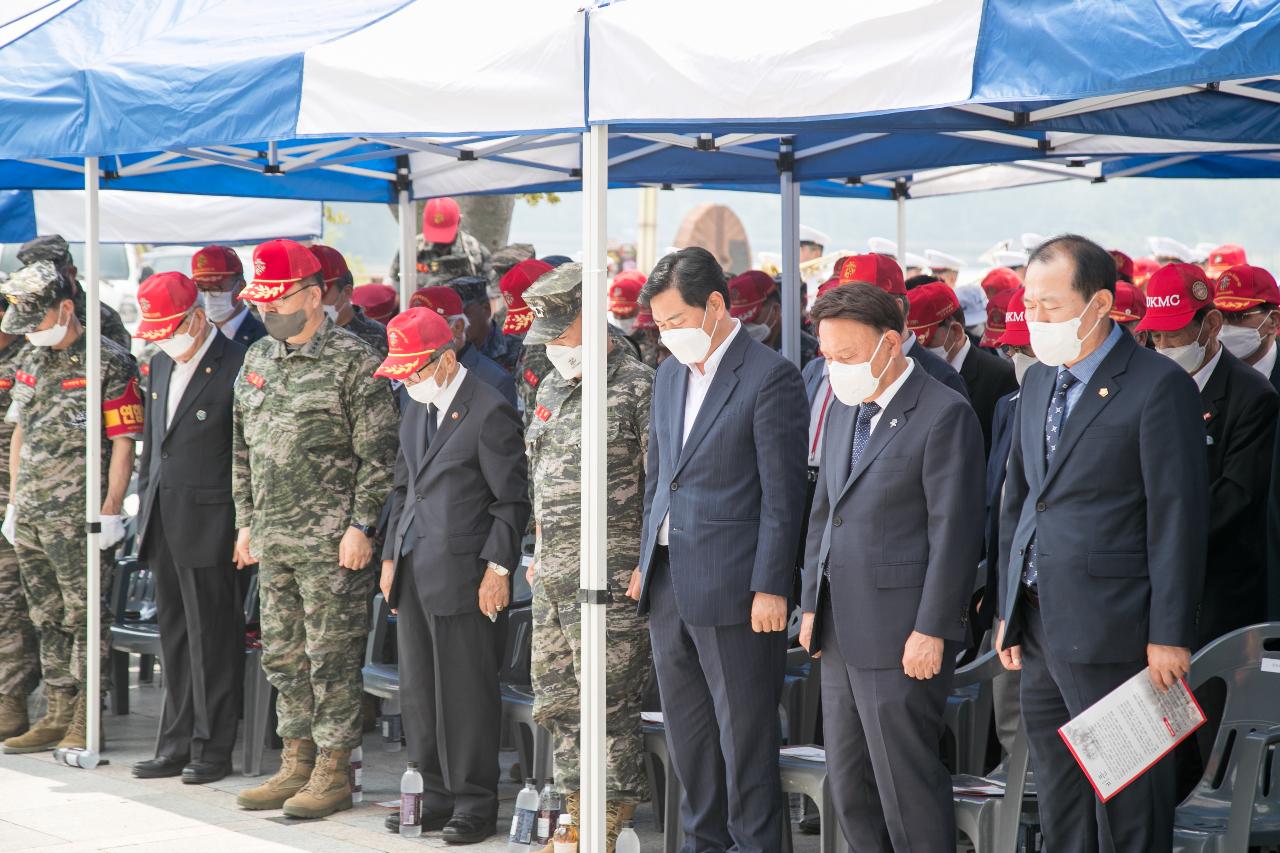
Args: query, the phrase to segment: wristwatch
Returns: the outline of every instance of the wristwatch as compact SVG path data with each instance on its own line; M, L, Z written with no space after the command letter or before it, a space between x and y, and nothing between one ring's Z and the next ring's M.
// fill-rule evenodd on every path
M375 538L377 530L375 526L353 523L349 526L361 532L369 538Z
M508 576L510 570L491 561L487 563L487 568L491 570L499 576L504 577Z

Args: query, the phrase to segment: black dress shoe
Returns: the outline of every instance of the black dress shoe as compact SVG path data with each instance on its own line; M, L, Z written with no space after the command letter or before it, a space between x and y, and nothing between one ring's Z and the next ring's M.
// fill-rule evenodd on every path
M220 762L192 761L182 768L182 780L184 784L207 784L220 780L228 775L231 770L230 762Z
M174 777L182 775L184 767L187 763L187 759L161 756L156 758L137 762L132 767L132 774L135 778L146 779Z
M436 831L441 829L449 822L452 813L434 813L424 812L421 816L421 823L423 831ZM400 827L400 810L395 810L388 814L384 821L384 825L387 831L398 834Z
M474 815L458 814L452 817L444 827L442 831L442 837L448 844L472 844L481 842L494 835L496 831L496 822L491 819L487 820Z

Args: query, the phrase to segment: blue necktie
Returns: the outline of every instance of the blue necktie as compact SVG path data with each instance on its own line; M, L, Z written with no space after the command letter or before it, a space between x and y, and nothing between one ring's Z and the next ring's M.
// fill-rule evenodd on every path
M1070 390L1079 380L1068 370L1063 369L1057 376L1055 388L1046 416L1044 443L1044 456L1047 470L1052 461L1061 440L1062 428L1066 418L1067 396ZM1034 534L1028 548L1027 558L1023 574L1023 583L1029 587L1035 588L1038 580L1037 555L1036 541Z
M861 456L868 444L871 432L871 421L881 410L880 406L873 402L860 404L858 411L852 443L850 473L855 470Z

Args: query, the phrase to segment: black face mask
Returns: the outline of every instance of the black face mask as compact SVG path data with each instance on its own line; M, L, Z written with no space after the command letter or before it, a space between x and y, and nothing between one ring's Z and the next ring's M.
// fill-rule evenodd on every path
M304 309L289 313L263 313L262 320L269 334L274 338L283 342L290 338L295 337L303 330L307 322L307 316Z

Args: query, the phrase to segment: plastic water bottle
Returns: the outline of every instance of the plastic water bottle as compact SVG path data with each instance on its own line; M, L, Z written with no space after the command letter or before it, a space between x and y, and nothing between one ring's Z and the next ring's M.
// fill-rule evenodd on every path
M526 853L533 842L539 807L539 795L534 780L529 778L517 796L508 841L508 853Z
M85 748L57 748L54 752L54 760L68 766L86 769L94 769L99 763L98 754Z
M554 781L549 778L542 791L539 799L536 842L543 844L550 842L557 827L557 823L561 808L561 797L554 787Z
M402 751L402 720L397 703L394 713L390 713L384 704L384 714L380 717L381 732L384 743L384 751L393 752Z
M405 772L402 776L400 788L401 796L399 834L403 837L412 838L421 837L421 806L424 783L416 762L410 761Z
M363 775L363 767L362 746L356 746L350 753L348 772L352 803L359 803L363 802L363 789L362 785Z
M578 853L579 845L579 836L571 814L563 812L558 819L558 826L553 839L553 853Z
M634 828L634 822L630 820L624 821L623 827L617 839L615 847L615 853L640 853L640 843Z

